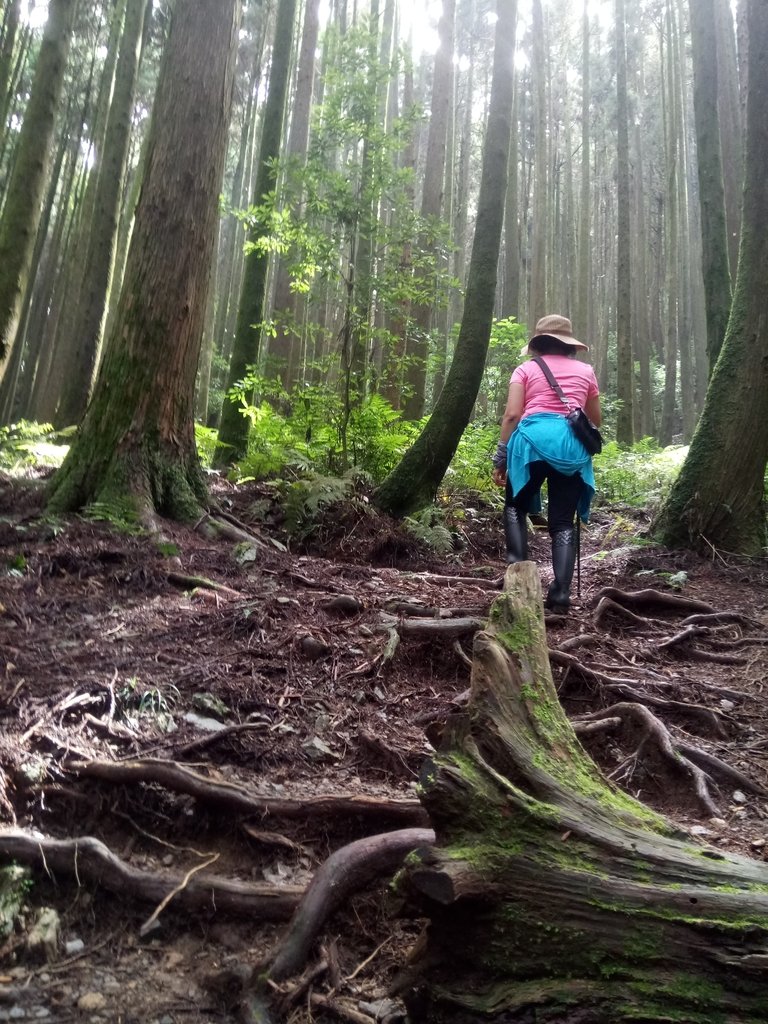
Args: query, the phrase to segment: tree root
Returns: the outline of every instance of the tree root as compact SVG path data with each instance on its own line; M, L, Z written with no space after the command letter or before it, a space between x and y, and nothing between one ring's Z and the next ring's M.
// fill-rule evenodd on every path
M633 609L656 608L669 611L714 614L715 610L711 605L700 601L651 589L646 589L634 592L626 592L614 587L608 587L600 590L593 600L596 605L604 599L609 599L626 609Z
M198 752L235 735L248 732L261 731L269 727L266 722L247 722L230 725L188 743L173 748L177 756L186 756Z
M191 590L199 588L211 590L220 593L237 598L244 597L241 593L227 586L204 577L183 574L175 572L169 572L166 577L170 583L182 589Z
M156 783L176 792L184 793L211 805L238 811L244 814L259 815L270 814L285 818L312 818L344 816L391 820L414 826L424 825L428 817L418 801L403 799L381 799L372 797L348 795L316 795L306 800L266 797L231 783L214 781L175 762L159 759L138 759L131 761L116 762L100 761L73 761L66 764L65 769L82 777L124 784Z
M16 829L0 830L0 855L42 869L47 873L58 872L76 878L79 884L88 881L120 894L128 894L142 901L160 903L175 891L173 905L188 910L211 913L222 910L233 914L251 916L262 920L280 921L288 919L298 905L304 891L302 887L258 885L207 875L184 875L168 872L153 873L134 868L124 862L96 837L85 836L66 840L54 839Z
M419 618L415 619L400 619L390 615L382 614L382 621L385 626L396 629L401 636L410 636L447 639L455 638L478 632L485 627L485 621L480 619L467 617L448 619Z
M764 798L768 796L768 791L739 770L712 754L697 747L684 743L677 742L675 746L684 756L704 769L711 769L722 777L746 790Z
M661 755L667 763L686 774L691 782L696 796L706 813L711 817L718 817L720 813L709 792L710 776L685 756L675 744L665 725L643 705L635 703L620 703L590 715L579 716L578 723L583 724L617 717L640 726L644 734L636 754L650 737L654 740Z
M279 981L297 972L305 963L313 942L325 921L350 896L380 874L396 870L408 853L417 848L434 844L434 832L430 829L406 829L370 837L351 843L332 854L315 874L272 960L268 973L270 980Z

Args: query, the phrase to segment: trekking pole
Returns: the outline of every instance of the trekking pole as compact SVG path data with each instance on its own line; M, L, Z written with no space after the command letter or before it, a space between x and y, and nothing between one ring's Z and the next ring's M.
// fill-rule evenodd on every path
M578 514L577 513L576 522L576 545L577 567L577 594L579 598L581 597L580 582L580 540L581 536L580 521Z

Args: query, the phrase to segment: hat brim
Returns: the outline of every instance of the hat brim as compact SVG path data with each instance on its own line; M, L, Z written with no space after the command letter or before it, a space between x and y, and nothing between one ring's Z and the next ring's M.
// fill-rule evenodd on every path
M557 339L565 344L581 350L588 350L588 345L574 338L573 336L560 334L553 332L545 332L533 336L528 344L529 345L539 338L549 337Z

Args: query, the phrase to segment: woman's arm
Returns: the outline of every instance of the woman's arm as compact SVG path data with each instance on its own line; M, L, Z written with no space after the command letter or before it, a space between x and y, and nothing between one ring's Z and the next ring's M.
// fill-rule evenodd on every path
M584 411L593 424L598 427L601 425L602 417L599 395L594 395L588 398L584 406Z
M524 387L522 383L510 382L507 404L502 418L500 438L503 444L507 442L521 419L524 408Z

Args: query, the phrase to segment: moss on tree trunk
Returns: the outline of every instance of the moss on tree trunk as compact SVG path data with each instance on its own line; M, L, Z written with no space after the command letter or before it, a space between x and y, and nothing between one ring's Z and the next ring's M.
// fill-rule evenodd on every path
M455 719L425 780L423 798L437 834L437 848L409 858L406 881L430 919L423 975L409 997L413 1019L424 1022L521 1021L617 1022L621 1021L756 1022L768 1020L768 869L762 864L702 846L606 781L580 745L559 704L548 663L541 594L536 566L528 561L508 568L505 593L493 606L489 627L475 639L471 702L467 714Z
M227 136L239 5L233 0L179 0L175 7L153 113L146 168L118 308L92 398L78 436L64 464L51 483L48 506L61 512L100 502L108 514L145 520L155 512L188 522L201 516L207 494L194 440L194 382L201 343Z

